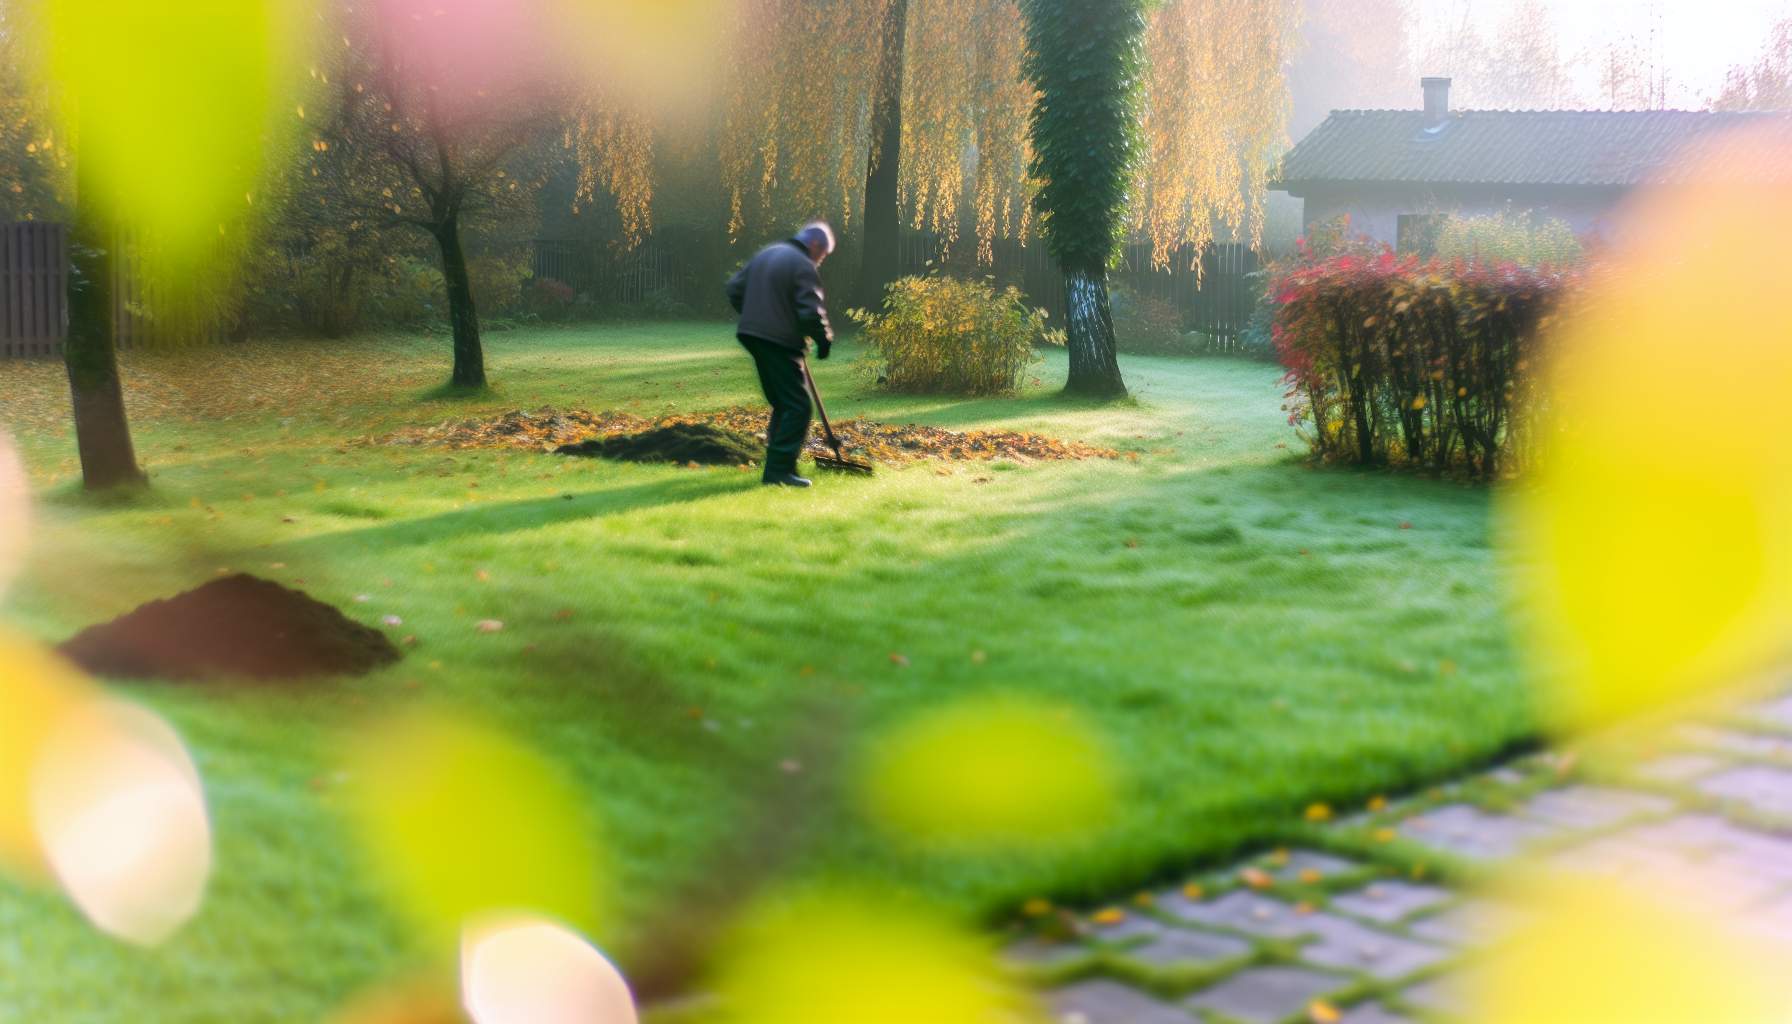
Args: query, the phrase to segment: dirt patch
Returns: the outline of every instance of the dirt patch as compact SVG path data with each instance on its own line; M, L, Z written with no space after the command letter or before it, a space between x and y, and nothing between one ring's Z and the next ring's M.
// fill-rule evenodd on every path
M727 466L750 466L763 455L763 444L751 436L705 423L672 423L636 433L617 434L562 446L555 450L557 454L590 457L601 457L635 462Z
M706 413L668 416L655 420L618 412L562 411L546 407L532 411L515 410L491 419L452 421L433 426L410 428L383 437L360 439L366 444L443 447L455 449L509 449L556 451L566 446L680 426L706 426L751 439L754 461L763 456L766 410L739 407ZM936 459L959 461L1005 460L1019 462L1121 458L1119 451L1027 432L999 431L952 431L914 424L894 425L858 418L834 424L836 432L848 452L889 465ZM811 453L828 452L817 424L806 446Z
M219 678L245 678L266 681L329 675L359 675L399 660L399 652L382 632L348 619L338 609L276 583L244 573L217 579L172 598L150 602L113 621L87 629L62 645L61 653L94 674L118 678L153 678L186 681Z

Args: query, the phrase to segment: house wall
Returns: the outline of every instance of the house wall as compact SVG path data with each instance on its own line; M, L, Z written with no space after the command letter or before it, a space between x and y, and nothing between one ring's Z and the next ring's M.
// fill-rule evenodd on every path
M1304 195L1303 227L1308 228L1348 214L1354 231L1390 245L1397 244L1399 216L1411 214L1452 214L1462 216L1479 216L1510 212L1529 212L1566 222L1577 236L1609 239L1616 228L1615 212L1625 193L1617 190L1547 190L1491 192L1441 192L1434 190L1378 190L1341 188L1334 190L1309 189Z

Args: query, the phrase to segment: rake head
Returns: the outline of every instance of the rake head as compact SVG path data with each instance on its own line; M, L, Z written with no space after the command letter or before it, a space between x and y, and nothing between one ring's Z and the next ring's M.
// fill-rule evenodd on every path
M817 470L866 476L874 475L875 467L868 462L848 458L843 453L837 452L833 455L828 455L817 453L812 456Z

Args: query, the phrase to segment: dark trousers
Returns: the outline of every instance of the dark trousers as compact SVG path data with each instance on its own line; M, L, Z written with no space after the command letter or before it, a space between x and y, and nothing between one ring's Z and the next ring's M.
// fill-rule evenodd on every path
M767 430L767 453L764 463L764 477L768 480L795 473L798 457L806 441L812 417L811 401L803 370L804 353L763 339L742 335L738 339L754 359L764 395L772 410Z

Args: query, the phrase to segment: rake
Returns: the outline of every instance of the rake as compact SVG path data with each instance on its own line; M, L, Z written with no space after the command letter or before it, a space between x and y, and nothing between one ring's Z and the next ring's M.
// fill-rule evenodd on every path
M868 476L874 474L875 468L871 463L850 458L845 455L840 442L832 429L821 397L805 358L801 363L805 381L819 413L827 443L833 449L834 455L814 454L813 459L819 470Z

